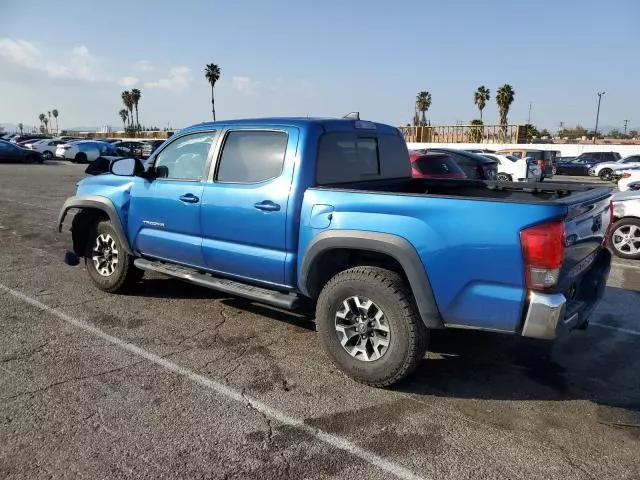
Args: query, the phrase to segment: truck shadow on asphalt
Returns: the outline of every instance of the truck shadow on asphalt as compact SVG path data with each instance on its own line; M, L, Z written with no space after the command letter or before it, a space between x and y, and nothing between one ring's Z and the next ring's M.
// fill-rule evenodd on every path
M539 341L508 335L458 330L432 332L428 355L413 375L389 390L413 394L464 399L499 400L589 400L598 404L640 414L640 358L637 354L640 349L640 337L620 334L613 330L592 326L586 331L574 331L564 338L551 342ZM309 308L298 314L267 306L176 280L150 276L141 283L135 295L162 298L216 300L226 306L294 326L307 333L315 332L313 311ZM617 303L625 296L635 303L636 291L607 287L607 294ZM591 320L608 325L620 325L620 320L609 314L597 311Z
M621 409L634 414L636 423L640 421L640 385L638 374L640 370L637 353L640 348L640 340L636 337L619 338L614 331L591 327L587 332L575 331L567 338L553 344L524 338L477 332L434 331L428 356L410 378L392 389L414 394L466 399L497 400L546 400L551 401L574 400L589 400L599 405Z

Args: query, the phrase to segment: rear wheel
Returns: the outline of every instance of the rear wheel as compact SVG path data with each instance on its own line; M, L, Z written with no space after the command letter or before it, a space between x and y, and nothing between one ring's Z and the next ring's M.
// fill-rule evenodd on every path
M334 364L343 372L358 382L377 387L390 386L411 374L421 362L427 348L428 332L417 312L410 289L402 277L393 271L377 267L360 266L340 272L327 283L320 294L316 308L316 322L322 345Z
M53 158L53 153L49 151L45 151L44 153L43 151L43 157L45 160L49 160Z
M87 163L87 157L85 153L80 152L75 155L74 161L78 163Z
M611 229L609 243L615 255L621 258L628 259L640 259L640 219L634 218L624 218L614 223Z
M606 181L611 181L612 179L613 170L609 168L604 168L599 172L599 176L601 180Z
M86 247L85 260L85 265L92 281L99 289L111 293L124 292L130 290L133 285L142 279L144 272L133 265L134 258L125 252L124 247L110 221L102 220L93 225L89 232L89 236Z

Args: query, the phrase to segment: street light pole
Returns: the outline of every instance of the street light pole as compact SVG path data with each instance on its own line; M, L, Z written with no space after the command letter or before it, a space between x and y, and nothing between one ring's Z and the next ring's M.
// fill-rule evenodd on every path
M529 126L531 123L531 113L532 103L530 100L529 105L528 122Z
M596 122L594 132L594 137L593 142L595 145L597 137L597 133L599 117L601 98L605 93L604 90L603 92L599 92L597 93L598 97L598 104L597 109Z
M625 137L627 133L627 126L629 121L630 120L626 119L624 121L624 133Z

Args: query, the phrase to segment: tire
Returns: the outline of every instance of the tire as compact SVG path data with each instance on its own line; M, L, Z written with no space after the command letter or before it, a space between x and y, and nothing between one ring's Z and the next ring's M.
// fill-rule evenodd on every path
M511 182L512 180L511 176L507 174L502 173L498 173L497 177L497 181L507 182Z
M89 230L89 235L86 247L85 258L85 265L90 278L95 286L103 291L111 293L123 293L131 290L133 286L142 279L144 272L133 265L134 258L126 253L120 240L111 222L107 220L103 220L94 224ZM99 262L100 272L93 257L98 251L98 244L111 250L111 256L106 258L113 259L113 251L115 250L117 262L105 261ZM105 257L105 251L100 248L103 260Z
M387 387L409 376L416 368L424 357L428 342L428 332L417 312L411 291L401 276L393 271L377 267L359 266L340 272L325 285L320 294L316 306L316 323L322 346L336 367L357 382L376 387ZM383 316L376 324L380 327L386 327L388 332L385 336L380 329L372 328L369 334L374 337L364 337L354 334L356 326L342 330L344 335L335 330L338 323L352 324L351 317L359 304L361 313L366 312L370 318L376 317L376 312L382 312ZM363 337L372 348L374 339L387 338L388 342L386 349L378 343L378 349L364 347L370 358L365 358L365 352L348 353L347 347L354 349L358 346L362 347ZM340 338L347 338L346 331L354 335L344 348ZM352 308L348 311L344 305L348 298ZM367 299L374 303L370 308L366 309ZM365 328L375 322L365 322ZM359 302L355 304L354 297L358 298Z
M45 160L51 160L53 157L53 153L49 151L44 151L42 155Z
M598 175L600 179L604 181L608 181L612 180L612 178L613 170L609 168L605 168L600 171Z
M635 260L640 259L640 219L636 218L624 218L615 222L612 227L608 240L608 244L615 255L620 258L627 259L631 259ZM637 238L637 241L633 241L632 243L613 243L618 239L623 239L631 233L631 238Z
M85 153L80 152L75 155L74 160L75 163L82 163L80 164L88 163L87 157Z

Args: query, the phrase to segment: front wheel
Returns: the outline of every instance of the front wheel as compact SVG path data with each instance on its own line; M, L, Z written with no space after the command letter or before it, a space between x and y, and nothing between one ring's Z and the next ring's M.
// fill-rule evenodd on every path
M512 180L511 176L507 174L503 173L498 173L497 178L498 181L505 182L511 182Z
M613 170L609 168L604 168L599 172L599 176L601 180L606 181L611 181L612 179Z
M615 255L624 259L640 259L640 219L634 218L624 218L614 223L611 229L609 243L612 248Z
M116 293L130 290L133 285L141 280L144 272L133 265L134 258L125 251L123 245L110 221L104 220L98 222L90 229L85 254L85 263L90 279L99 289L111 293Z
M45 151L44 153L43 151L43 158L46 160L51 160L53 157L53 153L49 151Z
M401 276L393 271L377 267L360 266L340 272L327 283L320 294L316 308L316 324L324 350L339 369L358 382L377 387L389 386L412 374L423 358L427 348L428 332L417 312L410 289Z

